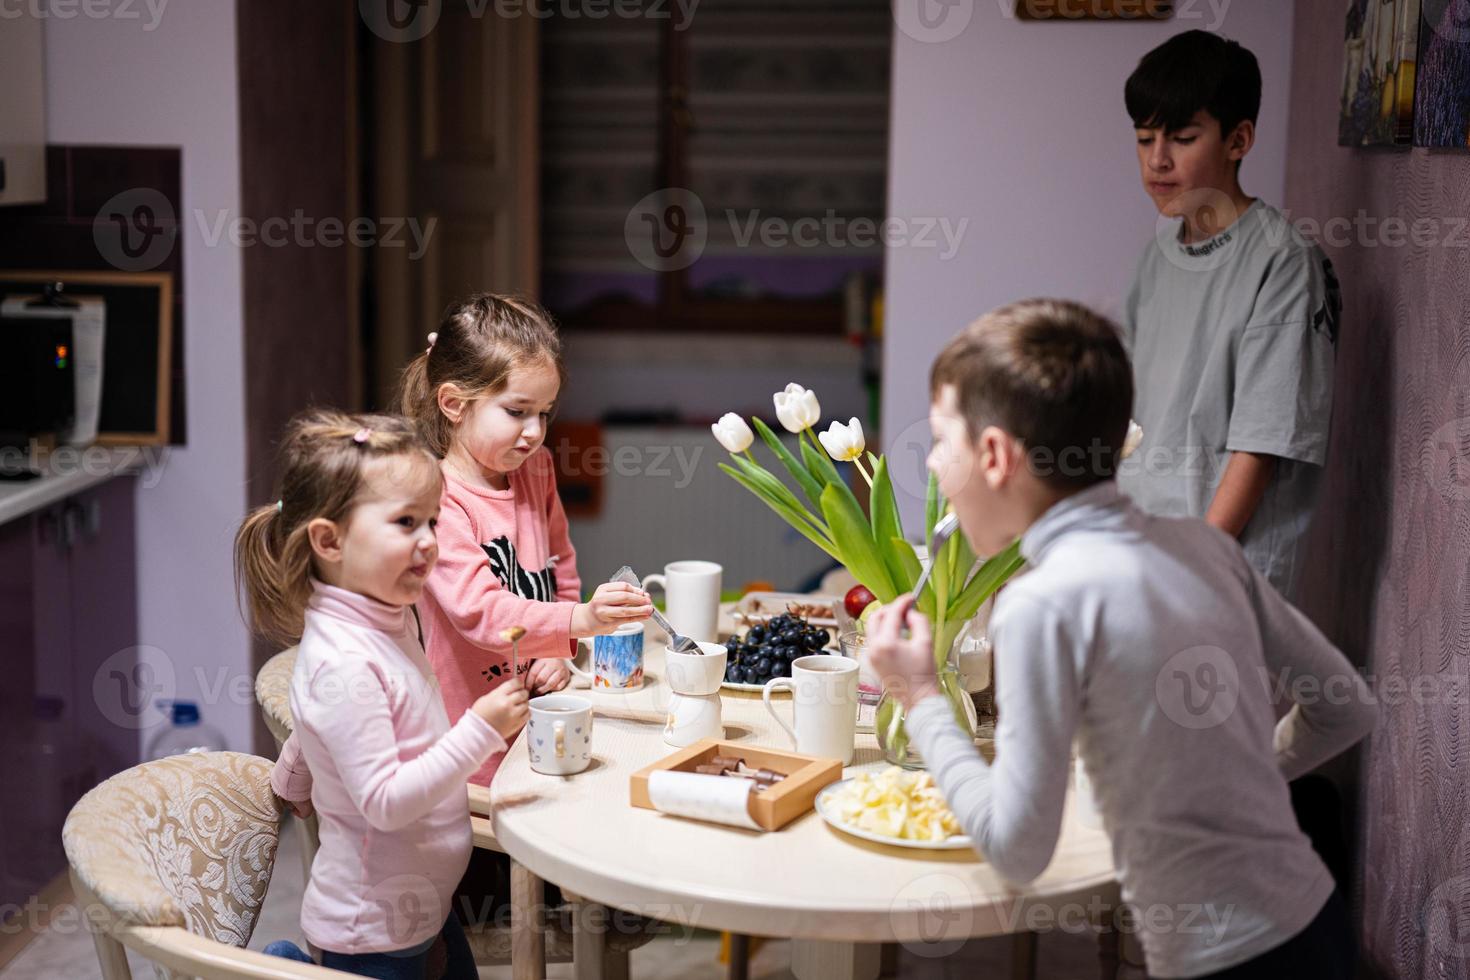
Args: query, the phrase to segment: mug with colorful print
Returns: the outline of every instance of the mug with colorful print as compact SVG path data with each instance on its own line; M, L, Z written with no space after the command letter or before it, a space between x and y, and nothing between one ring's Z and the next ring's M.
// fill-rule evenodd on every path
M644 678L644 623L625 623L610 634L592 637L591 670L584 670L573 663L569 664L572 671L595 690L607 692L631 692L642 688Z

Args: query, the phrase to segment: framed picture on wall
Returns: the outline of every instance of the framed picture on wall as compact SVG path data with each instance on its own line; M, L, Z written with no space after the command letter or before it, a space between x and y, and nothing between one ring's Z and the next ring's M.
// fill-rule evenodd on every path
M1349 0L1345 28L1345 47L1340 104L1339 144L1345 146L1377 146L1410 145L1414 140L1416 79L1421 17L1421 0Z
M1422 11L1414 144L1418 146L1470 149L1470 6L1459 0L1422 0Z

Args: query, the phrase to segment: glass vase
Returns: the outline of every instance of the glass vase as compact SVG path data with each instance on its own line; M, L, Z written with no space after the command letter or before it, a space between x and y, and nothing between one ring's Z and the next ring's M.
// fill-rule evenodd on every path
M878 703L875 722L875 733L884 758L888 763L910 770L926 769L926 764L909 740L904 722L903 709L897 699L885 691ZM941 693L949 703L956 722L972 740L978 723L974 702L964 689L959 673L952 664L946 664L937 674Z

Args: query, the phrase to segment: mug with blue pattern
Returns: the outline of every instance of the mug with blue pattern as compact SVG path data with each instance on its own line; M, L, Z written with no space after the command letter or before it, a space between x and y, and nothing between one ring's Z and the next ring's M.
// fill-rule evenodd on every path
M594 636L592 640L591 671L585 671L572 664L571 668L580 677L589 682L594 690L613 692L627 692L641 689L644 679L644 623L626 623L610 634Z

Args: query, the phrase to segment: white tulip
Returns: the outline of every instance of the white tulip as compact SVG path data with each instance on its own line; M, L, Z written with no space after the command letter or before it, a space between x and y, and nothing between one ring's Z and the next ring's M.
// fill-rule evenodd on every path
M814 426L820 419L820 405L814 392L794 383L789 383L783 391L774 394L773 399L778 419L787 430L793 433L799 433Z
M754 434L744 418L734 413L726 413L711 428L714 436L724 449L733 454L741 453L749 449L754 439Z
M858 419L854 417L846 426L834 420L826 432L818 433L818 439L831 457L841 461L851 461L859 459L865 450L865 443L862 428Z
M1141 444L1144 434L1142 429L1135 421L1130 420L1128 429L1120 455L1120 460L1126 459L1134 453Z

